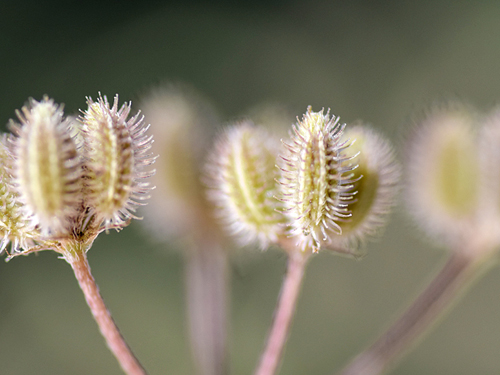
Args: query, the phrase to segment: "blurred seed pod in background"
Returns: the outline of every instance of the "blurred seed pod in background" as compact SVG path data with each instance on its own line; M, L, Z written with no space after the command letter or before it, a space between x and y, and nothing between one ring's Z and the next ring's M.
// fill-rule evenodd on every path
M477 217L480 198L480 169L478 151L476 122L474 114L463 106L455 104L440 108L434 109L416 128L406 150L406 193L410 210L419 226L432 238L450 245L460 241L462 234L474 228Z
M266 248L271 243L276 242L284 229L284 216L277 211L280 203L276 200L278 171L276 167L276 158L280 142L263 128L257 127L250 122L246 121L230 127L216 139L214 149L210 155L205 169L208 192L208 198L213 202L217 209L217 215L230 234L237 237L241 244L245 245L257 240L262 248Z
M213 133L218 122L217 115L211 105L199 94L195 90L184 85L177 84L158 88L153 90L141 99L141 109L151 125L155 138L152 150L155 155L159 155L156 165L156 174L151 180L151 184L156 187L151 202L146 208L146 226L151 228L160 240L167 240L174 236L182 236L190 232L200 219L200 215L207 216L204 189L201 182L202 168L206 152L211 142Z
M297 121L296 117L291 110L285 105L272 102L263 102L251 108L246 112L249 119L258 126L265 129L275 135L279 138L286 138L291 125Z
M365 241L379 232L385 224L388 216L394 203L401 174L401 168L395 157L394 151L388 141L378 134L372 129L364 125L347 126L343 136L344 142L352 142L351 146L344 151L347 157L356 157L347 163L354 163L359 166L352 171L353 189L357 193L347 207L352 216L339 224L342 230L340 235L331 237L332 248L344 249L356 255Z
M153 90L141 99L141 106L155 136L155 141L151 150L158 156L156 164L156 173L151 182L155 187L150 204L144 208L145 216L144 226L152 231L158 241L164 244L171 243L173 239L180 240L185 262L185 281L188 324L193 359L199 375L223 375L227 373L227 329L228 271L227 249L222 246L223 241L213 216L212 208L206 202L205 187L202 183L203 166L207 150L212 142L212 135L218 122L214 109L204 98L193 89L178 84L166 86Z

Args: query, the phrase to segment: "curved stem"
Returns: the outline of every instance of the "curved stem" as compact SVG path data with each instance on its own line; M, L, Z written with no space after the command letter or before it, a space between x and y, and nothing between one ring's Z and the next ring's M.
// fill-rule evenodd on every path
M99 327L101 334L105 338L107 345L118 361L125 373L129 375L146 375L145 371L128 346L119 331L104 303L90 270L85 251L79 251L71 252L70 256L64 256L73 269L76 278L84 294L87 303Z
M397 359L401 358L416 341L422 337L436 321L444 315L463 293L462 293L477 277L482 272L486 257L473 256L469 253L460 251L454 251L438 274L394 324L373 344L358 356L339 373L343 375L380 375Z
M285 345L296 306L303 278L306 263L309 255L297 249L287 249L287 243L281 244L288 252L289 256L286 274L283 283L277 307L275 311L273 322L267 341L265 349L261 357L260 362L254 375L271 375L275 374L282 357Z

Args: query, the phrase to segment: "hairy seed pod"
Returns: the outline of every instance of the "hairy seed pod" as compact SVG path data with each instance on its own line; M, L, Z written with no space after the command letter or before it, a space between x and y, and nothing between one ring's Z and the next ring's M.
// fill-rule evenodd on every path
M151 178L151 182L156 188L155 193L152 197L149 205L143 210L145 217L144 226L160 240L165 241L170 240L174 237L192 235L194 227L199 227L204 222L206 217L212 217L206 205L205 190L200 178L208 147L212 143L213 131L219 122L213 108L206 99L192 88L182 84L171 84L153 90L141 100L140 107L143 113L151 124L155 139L152 149L153 153L161 156L156 163L156 174Z
M407 196L411 211L419 224L430 235L447 243L455 243L460 237L471 225L476 218L479 199L479 165L477 147L477 140L472 114L464 108L458 106L433 111L416 130L407 150Z
M138 218L132 214L144 199L149 198L150 184L142 180L152 175L155 171L143 171L144 167L151 165L155 159L149 152L152 142L152 136L145 135L148 128L144 123L144 118L138 113L127 120L131 109L131 103L125 103L118 109L118 95L116 95L111 108L106 96L100 96L96 103L89 97L87 101L88 107L81 119L85 158L84 164L85 174L85 203L100 220L104 220L105 227L124 225L131 218Z
M356 155L349 156L345 152L352 142L342 140L345 124L339 124L339 118L334 116L330 118L329 111L324 115L323 111L313 112L310 106L302 118L293 129L290 142L284 144L286 150L281 156L281 166L282 174L280 182L282 186L281 200L285 203L285 212L289 219L293 234L299 236L299 242L304 250L318 251L322 243L330 243L332 234L337 235L343 233L340 224L352 216L347 206L353 199L355 194L354 185L355 179L352 171L356 169L357 165L351 161Z
M356 156L354 160L359 167L353 171L354 189L357 192L354 199L348 204L348 208L352 215L350 219L340 223L342 234L332 238L333 247L346 248L353 253L357 252L367 237L375 235L385 223L393 204L401 171L400 165L396 162L394 153L388 141L363 124L347 128L343 136L345 141L354 141L344 153L348 156Z
M0 139L0 164L3 168L0 168L0 254L5 250L9 243L11 243L11 253L17 253L22 249L26 248L32 244L32 238L39 234L31 223L30 218L26 216L26 213L13 186L13 179L12 170L14 159L8 148L7 134L4 134Z
M279 202L275 201L277 169L275 168L277 143L264 129L256 127L247 121L231 127L222 134L216 142L214 152L210 155L206 170L206 180L209 187L208 198L215 203L219 215L231 234L238 236L243 245L257 239L263 249L271 242L276 242L283 229L283 216L276 211Z
M44 235L58 235L66 233L69 229L70 221L76 215L78 207L81 201L81 166L75 143L70 134L71 122L63 118L62 107L55 105L52 99L46 97L40 102L31 99L29 106L25 106L17 114L21 124L11 123L12 129L17 136L13 142L13 152L16 160L14 168L15 181L21 200L25 205L28 215L33 217L34 223L40 226Z

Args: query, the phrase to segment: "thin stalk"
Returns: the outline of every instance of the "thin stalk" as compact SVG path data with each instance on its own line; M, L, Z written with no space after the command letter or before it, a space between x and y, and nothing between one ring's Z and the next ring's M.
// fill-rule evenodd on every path
M185 272L186 282L187 305L189 320L189 327L193 356L197 366L198 374L203 375L227 375L227 323L228 275L227 254L216 239L208 234L198 239L186 252Z
M92 275L85 251L76 251L71 253L71 256L65 256L66 259L73 269L76 278L84 294L87 303L99 327L101 334L105 338L107 345L118 361L125 373L129 375L146 375L145 371L128 346L123 338L105 305L98 288Z
M471 284L485 269L484 265L489 265L488 256L474 256L468 251L454 251L443 267L431 282L392 326L375 341L370 347L360 354L340 372L340 375L378 375L383 373L400 358L428 332L433 325L449 311L451 307Z
M283 282L281 291L270 332L267 341L263 354L261 355L260 362L255 372L255 375L271 375L275 374L281 361L291 324L292 319L296 308L298 297L299 296L305 268L309 254L302 252L291 245L286 242L282 241L281 245L287 250L289 255L286 273ZM289 249L290 245L295 248Z

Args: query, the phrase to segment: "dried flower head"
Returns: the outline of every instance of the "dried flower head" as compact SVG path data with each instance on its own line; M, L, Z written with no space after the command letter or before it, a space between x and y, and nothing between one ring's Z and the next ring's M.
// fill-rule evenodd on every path
M152 143L152 136L148 136L146 132L149 126L144 125L144 117L140 117L140 112L128 119L131 108L131 103L125 103L118 109L118 96L117 94L111 107L106 97L100 96L96 102L88 98L88 108L81 119L85 158L85 204L93 209L96 215L105 220L105 226L121 225L131 218L137 218L133 213L143 200L149 198L150 186L144 179L151 176L155 171L144 171L144 168L152 164L155 158L149 153Z
M408 201L416 220L426 232L447 242L456 241L461 233L469 227L475 219L479 200L479 166L476 134L472 114L463 107L451 107L433 111L425 120L417 130L408 150L407 159L407 187Z
M332 237L332 244L334 248L347 249L351 252L356 252L367 236L373 236L385 223L388 215L393 204L401 171L389 142L364 125L357 125L346 129L343 137L344 141L353 141L350 147L344 151L345 155L355 157L354 162L359 166L353 172L353 190L357 192L354 199L349 202L348 208L352 215L349 219L339 224L342 230L342 235ZM348 164L353 162L349 160Z
M11 128L17 136L13 142L13 150L15 162L14 173L16 186L19 192L19 199L25 206L27 217L31 217L35 224L39 225L45 235L56 235L67 232L70 217L74 217L82 199L81 194L81 161L78 154L76 145L70 134L70 122L64 119L62 107L56 105L51 99L46 97L41 101L30 100L29 105L16 112L21 124L11 123Z
M315 112L309 107L303 117L292 130L290 143L284 143L286 150L281 156L282 162L281 168L282 174L280 181L282 186L281 200L285 203L285 212L291 222L292 234L299 236L300 246L305 250L310 249L317 252L322 244L330 242L332 234L342 234L341 223L352 216L347 206L354 198L355 193L354 184L357 180L353 173L357 166L352 160L357 156L345 153L352 142L342 138L345 124L339 124L339 118L334 116L330 117L329 110L325 115L323 111Z
M214 150L210 156L206 169L208 190L208 198L215 203L219 211L219 215L231 234L237 235L243 244L258 240L263 249L271 242L276 242L283 229L284 217L276 211L279 202L275 200L277 170L275 166L276 161L277 141L264 130L248 122L243 122L227 129L216 142Z

